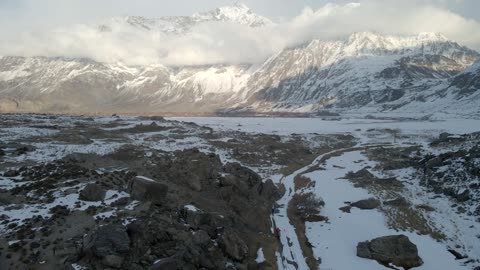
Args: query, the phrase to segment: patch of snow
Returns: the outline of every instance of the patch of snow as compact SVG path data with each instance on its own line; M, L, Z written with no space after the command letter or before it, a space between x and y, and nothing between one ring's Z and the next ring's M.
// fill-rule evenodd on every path
M259 264L265 262L266 260L264 255L263 248L259 248L257 252L257 257L255 261Z
M135 177L149 182L156 182L156 181L150 178L143 176L137 176Z
M201 210L196 207L197 206L191 205L186 205L183 207L189 211L193 212L197 212Z

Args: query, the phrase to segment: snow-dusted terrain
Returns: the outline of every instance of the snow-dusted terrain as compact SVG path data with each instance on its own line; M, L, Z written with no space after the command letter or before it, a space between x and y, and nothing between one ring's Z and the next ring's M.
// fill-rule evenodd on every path
M283 177L274 176L277 182L283 184L286 191L284 195L277 203L279 207L273 217L276 227L281 229L282 253L277 254L279 269L308 269L297 236L298 230L289 219L287 208L294 194L313 192L326 202L320 213L328 218L328 222L306 222L306 235L313 248L314 255L321 262L320 269L386 269L374 261L362 259L356 256L355 249L357 243L380 236L396 234L405 234L417 245L424 264L416 269L472 269L470 258L477 258L480 254L478 222L470 215L458 213L455 209L455 201L430 193L421 184L423 176L413 169L404 169L384 171L372 169L373 173L384 178L395 177L406 184L400 195L416 205L431 205L435 210L424 214L431 225L446 234L447 238L439 241L428 235L421 235L413 229L407 230L392 228L387 215L383 210L362 210L353 208L349 214L338 209L345 206L345 202L352 202L373 197L386 199L382 195L357 187L345 177L347 173L359 171L364 168L378 168L378 164L367 157L364 151L353 148L341 150L341 155L322 160L328 154L319 156L312 164ZM454 119L439 121L414 121L353 119L337 121L329 121L317 119L289 118L175 118L176 120L191 121L211 127L216 130L239 130L255 133L268 133L282 135L297 133L354 134L362 148L370 144L386 144L390 147L420 145L426 153L436 154L454 150L448 147L443 149L430 146L430 142L441 133L463 134L480 131L480 124L475 120ZM311 179L314 184L312 188L294 191L294 178L298 175L303 175ZM461 254L469 254L467 259L457 260L447 249L459 249ZM400 135L396 137L380 130L397 129ZM470 178L467 183L477 183L480 179ZM311 168L319 165L320 168L312 172Z
M127 227L131 224L147 224L142 219L160 217L171 223L171 214L178 215L176 234L187 234L200 244L221 249L227 256L214 259L224 265L251 263L262 265L270 264L276 269L311 269L317 266L321 269L387 269L376 261L359 258L356 253L357 243L379 237L404 234L415 244L423 263L418 269L472 269L480 264L480 252L478 224L480 194L476 188L480 182L478 174L480 126L477 120L446 119L433 121L402 119L379 120L355 118L339 120L324 120L313 118L178 118L166 120L154 117L107 117L97 118L38 115L2 115L0 154L0 211L4 222L0 223L0 246L4 246L15 259L18 254L16 250L23 246L29 253L31 266L44 261L49 265L57 265L60 257L48 253L52 246L47 240L58 235L65 237L74 233L68 222L80 219L80 224L95 230L94 220L104 225L112 223ZM176 191L168 196L168 210L152 206L132 190L131 180L146 184L165 183ZM324 206L319 209L320 218L304 221L295 216L296 196L311 193L323 200ZM240 228L244 243L232 234L224 237L221 229L204 241L206 227L194 225L202 220L192 216L213 213L216 227L229 226L228 233ZM143 257L145 267L159 264L170 258L157 246L155 255ZM363 210L355 207L353 202L373 197L380 203L377 208ZM237 178L246 176L245 183L260 181L250 188L241 184L224 198L217 195L230 190ZM34 242L21 233L31 226L35 226L53 236L34 235ZM90 266L89 255L76 255L65 260L74 265ZM93 189L99 184L105 191L104 198L90 200L88 190ZM35 240L47 246L46 253L36 252ZM229 218L250 224L237 227L225 221ZM56 219L54 232L49 232L43 225ZM0 262L25 263L10 260L0 252ZM121 260L124 266L134 263L137 257ZM176 240L175 245L180 249L189 243ZM238 247L233 251L225 248L225 242ZM236 167L229 162L237 162L251 169ZM302 184L297 180L300 176L311 181ZM274 183L285 191L281 195L274 187ZM389 203L401 197L399 206ZM254 203L256 207L242 206L244 202ZM244 244L249 249L248 255L242 252ZM245 228L257 228L246 235ZM190 263L189 259L182 259L176 263ZM274 214L269 211L276 200ZM109 260L100 263L116 265ZM186 197L177 198L178 191ZM281 233L275 238L276 227ZM236 256L234 261L228 256Z

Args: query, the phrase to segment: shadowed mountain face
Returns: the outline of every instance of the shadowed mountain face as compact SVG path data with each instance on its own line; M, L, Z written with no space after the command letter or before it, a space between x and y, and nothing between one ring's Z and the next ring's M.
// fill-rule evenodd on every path
M228 112L310 112L324 109L381 111L400 110L438 110L445 105L469 103L472 112L478 112L479 65L471 65L480 58L480 54L438 34L426 33L413 36L389 36L368 32L353 34L346 38L335 40L314 40L307 44L281 51L260 64L250 65L167 66L160 64L144 66L127 66L121 63L102 63L87 59L7 56L0 58L0 111L58 112L75 113L160 113L164 112L183 113ZM141 31L156 29L174 35L181 35L193 27L204 22L217 21L245 25L251 27L261 27L274 24L267 19L257 15L242 4L188 17L168 17L153 19L138 17L115 18L97 28L99 32L109 31L121 24L126 24Z

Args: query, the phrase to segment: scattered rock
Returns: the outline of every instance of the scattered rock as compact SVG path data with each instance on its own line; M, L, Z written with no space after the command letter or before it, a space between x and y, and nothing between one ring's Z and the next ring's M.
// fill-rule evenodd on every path
M26 154L26 153L35 151L35 148L33 146L27 145L28 146L24 146L18 147L15 151L15 155L19 156L22 155Z
M19 171L15 170L9 170L3 173L4 178L5 177L15 177L19 175L20 174Z
M351 213L351 208L353 208L349 205L345 206L338 209L345 213Z
M101 201L105 198L106 192L100 185L92 183L86 185L84 189L80 191L79 199L85 201Z
M362 200L352 203L351 206L356 207L363 210L367 210L374 209L380 206L381 205L380 201L374 198L370 198L368 199Z
M114 207L123 206L127 205L129 201L129 198L127 197L124 197L120 198L110 204L110 206Z
M457 194L456 193L455 199L459 202L465 202L469 200L470 200L470 191L467 189L466 189L461 192Z
M386 266L390 264L407 269L409 269L420 266L424 263L420 257L419 258L417 246L411 242L407 236L403 235L394 235L392 236L379 237L370 241L360 242L357 246L357 256L363 258L375 260Z
M439 167L442 166L443 162L441 158L439 157L435 157L431 159L426 162L426 167L429 168Z
M469 257L464 255L463 255L457 251L453 249L448 249L448 250L451 254L455 256L456 260L459 260L464 259Z
M167 196L168 190L168 186L157 182L153 180L144 177L136 176L129 184L129 193L131 194L132 198L141 201L150 201L154 204L162 204Z

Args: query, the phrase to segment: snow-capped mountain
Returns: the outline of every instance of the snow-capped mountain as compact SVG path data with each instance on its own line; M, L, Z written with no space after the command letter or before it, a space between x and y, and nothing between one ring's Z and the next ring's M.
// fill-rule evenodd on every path
M480 69L478 62L480 54L436 33L425 33L409 36L386 35L370 32L357 32L347 37L330 40L313 40L303 45L282 50L259 64L226 64L195 66L171 66L159 64L143 66L130 66L120 63L102 63L87 59L56 57L29 57L7 56L0 58L0 111L71 112L87 113L96 112L139 112L143 113L166 112L241 112L245 111L264 112L280 111L293 112L308 112L325 109L338 110L388 111L395 110L440 111L445 104L458 104L467 100L472 111L478 113ZM273 24L270 20L255 14L244 5L238 4L187 17L165 17L154 19L139 17L116 18L99 27L98 31L114 31L116 27L127 25L139 31L159 30L172 35L180 35L202 22L225 22L253 27L260 27Z
M157 30L163 33L170 34L178 34L185 33L193 27L202 23L209 22L223 22L242 25L252 27L260 27L274 24L273 22L267 18L256 14L248 7L246 5L239 3L235 3L234 5L230 6L221 7L211 11L198 13L191 16L185 16L150 18L138 16L117 17L109 20L98 27L100 31L108 32L117 29L121 29L126 26L148 31L153 30Z
M407 37L386 36L375 33L364 32L353 34L345 40L327 41L315 40L304 46L286 50L268 60L253 76L247 90L255 96L252 107L257 110L262 108L265 110L300 109L310 110L314 107L319 108L328 107L353 108L380 104L385 110L389 105L397 107L403 103L420 98L428 93L433 87L446 84L449 79L466 69L480 56L477 52L461 46L439 34L424 33Z

